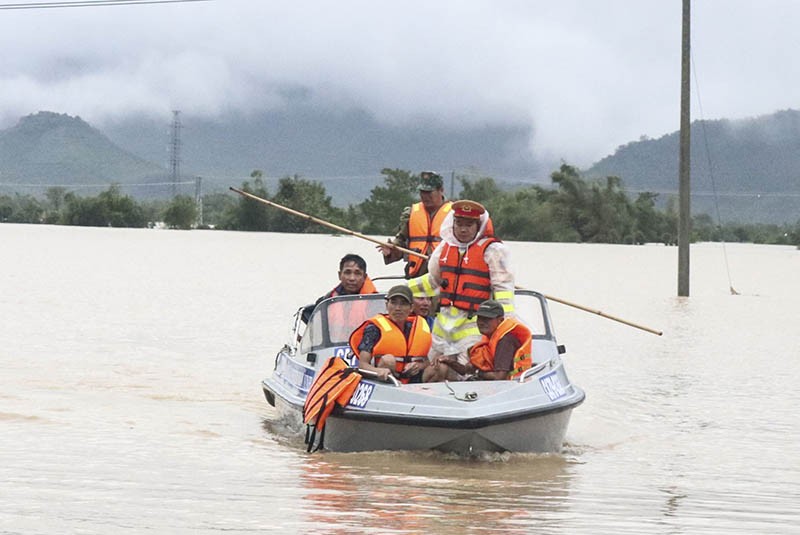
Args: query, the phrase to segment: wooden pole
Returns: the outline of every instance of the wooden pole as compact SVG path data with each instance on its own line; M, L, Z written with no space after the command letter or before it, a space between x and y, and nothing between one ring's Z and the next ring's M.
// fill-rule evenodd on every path
M595 314L608 319L649 332L656 335L661 336L663 332L640 324L634 323L606 313L602 311L590 308L549 295L542 294L546 299L566 305L584 311Z
M340 226L281 205L272 201L267 200L247 192L231 186L229 189L245 197L256 201L279 209L346 234L366 240L383 246L387 245L396 249L419 257L427 261L428 256L396 245L380 241L365 235ZM605 318L625 324L660 336L663 332L642 325L631 322L609 314L562 299L553 296L542 294L546 299L556 302L598 315Z
M678 232L678 296L688 297L690 293L690 239L691 219L690 196L690 130L691 126L690 109L690 0L683 0L682 25L681 95L680 132L679 169L679 209Z
M338 231L339 232L360 238L377 244L383 246L387 246L405 253L419 257L426 260L427 256L415 251L387 242L383 242L365 235L315 217L268 200L231 186L229 189L245 197L253 200L279 209L286 212Z

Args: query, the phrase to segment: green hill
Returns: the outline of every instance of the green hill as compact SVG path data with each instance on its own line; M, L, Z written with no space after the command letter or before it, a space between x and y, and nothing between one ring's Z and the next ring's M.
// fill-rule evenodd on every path
M168 171L124 150L112 143L106 136L77 117L49 112L40 112L22 118L14 127L0 131L0 183L7 185L54 184L79 185L118 182L123 183L153 180L163 180Z
M727 120L695 121L691 129L691 172L693 213L705 212L716 216L715 188L722 221L763 222L793 222L800 219L800 110L785 110L757 118L733 121ZM656 139L644 139L621 146L612 155L602 159L583 173L588 179L612 175L619 176L628 189L660 192L663 199L676 194L678 181L678 153L679 133L675 132Z
M222 118L217 121L187 121L181 155L185 176L203 176L203 192L226 191L229 185L239 185L253 168L263 169L274 178L267 182L274 188L275 177L297 173L319 178L336 203L342 206L365 199L373 186L383 183L378 171L385 166L417 171L426 162L438 161L438 170L454 169L466 150L483 163L480 169L492 169L492 158L502 160L510 142L523 133L493 132L463 133L453 147L436 145L421 131L391 131L380 137L381 126L347 118L321 129L312 129L313 117L302 115L306 122L278 121L276 117L256 117L248 122ZM48 112L41 112L21 118L16 126L0 132L0 190L40 194L31 184L74 186L117 183L125 186L125 192L137 196L170 196L170 186L133 187L129 184L169 182L167 170L150 162L165 158L165 125L135 118L108 128L110 138L78 117ZM723 222L794 222L800 219L800 111L788 110L752 119L703 121L692 124L692 212L715 216L718 207ZM620 177L629 191L656 191L663 206L678 194L678 132L655 139L643 139L624 145L583 172L584 178ZM531 183L510 176L545 176L556 167L525 173L520 166L515 174L487 171L503 188ZM485 144L483 152L473 150L475 142L494 138L499 144ZM370 126L371 136L349 136ZM178 191L193 194L193 184ZM336 150L328 146L342 139Z

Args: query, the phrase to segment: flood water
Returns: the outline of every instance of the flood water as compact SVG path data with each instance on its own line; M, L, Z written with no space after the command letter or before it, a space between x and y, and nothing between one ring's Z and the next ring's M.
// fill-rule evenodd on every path
M384 266L371 243L347 237L252 233L81 228L1 224L0 239L0 534L244 533L491 533L596 534L800 533L800 251L792 247L704 244L692 246L692 298L677 298L676 247L510 243L518 284L664 331L662 338L553 302L550 306L559 342L566 345L565 363L572 380L586 390L587 400L574 411L563 452L553 455L508 454L469 459L431 453L307 454L299 441L285 437L271 424L275 415L259 389L288 333L292 312L334 286L338 259L348 251L363 254L373 277L400 273L400 265Z

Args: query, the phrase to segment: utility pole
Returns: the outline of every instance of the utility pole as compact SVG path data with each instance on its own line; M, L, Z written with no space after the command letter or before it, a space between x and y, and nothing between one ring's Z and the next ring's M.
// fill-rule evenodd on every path
M688 297L690 293L690 249L689 245L691 222L690 191L690 130L691 126L690 113L690 0L683 0L682 21L681 93L679 169L679 207L678 230L678 296Z
M203 225L203 207L201 191L201 185L202 177L196 177L195 192L195 200L197 212L197 220L196 224L198 227Z
M172 185L172 196L175 197L177 193L177 184L180 180L180 133L181 125L179 116L180 112L179 110L172 110L173 118L171 130L170 153L170 165Z
M454 199L454 188L455 176L455 172L453 169L451 172L450 197L450 201Z

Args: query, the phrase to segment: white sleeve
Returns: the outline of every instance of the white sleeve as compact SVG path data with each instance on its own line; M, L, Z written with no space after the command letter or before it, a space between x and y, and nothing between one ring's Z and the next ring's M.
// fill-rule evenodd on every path
M501 242L495 242L487 247L484 254L484 258L489 268L490 279L492 288L493 298L502 304L506 313L514 313L514 291L515 287L514 276L510 264L510 252L507 246Z

